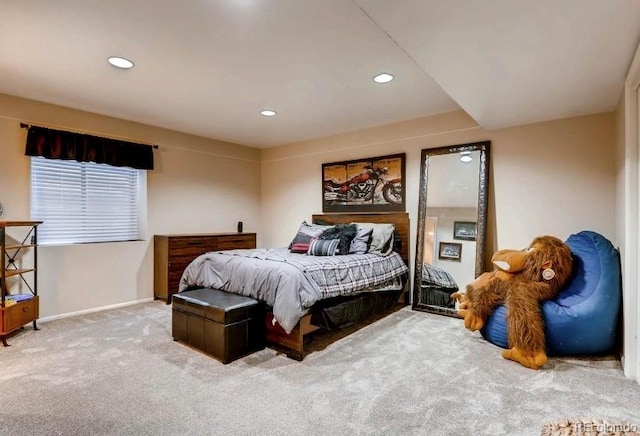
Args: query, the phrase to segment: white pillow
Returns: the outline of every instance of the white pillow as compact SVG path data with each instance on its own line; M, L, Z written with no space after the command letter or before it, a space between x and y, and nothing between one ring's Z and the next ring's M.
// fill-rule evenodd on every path
M395 226L394 224L363 223L362 223L354 223L363 228L373 228L371 243L368 252L373 253L389 254L393 249L393 241Z

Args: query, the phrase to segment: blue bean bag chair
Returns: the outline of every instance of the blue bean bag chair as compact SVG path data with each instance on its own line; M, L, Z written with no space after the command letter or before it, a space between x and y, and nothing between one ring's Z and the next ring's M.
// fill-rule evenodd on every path
M545 327L547 354L551 356L604 354L613 350L617 342L618 320L621 308L621 275L619 253L608 240L601 235L591 231L583 231L572 235L565 241L572 251L574 262L574 271L572 277L556 298L542 303L542 311L545 322ZM508 348L506 313L506 308L501 304L488 319L481 331L482 336L490 342L503 348Z

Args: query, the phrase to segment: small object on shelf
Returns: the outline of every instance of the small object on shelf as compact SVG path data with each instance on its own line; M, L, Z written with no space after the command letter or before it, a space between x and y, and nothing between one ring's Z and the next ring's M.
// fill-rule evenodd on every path
M32 294L11 294L13 295L9 295L5 296L5 301L13 301L17 302L29 300L33 298L35 296Z

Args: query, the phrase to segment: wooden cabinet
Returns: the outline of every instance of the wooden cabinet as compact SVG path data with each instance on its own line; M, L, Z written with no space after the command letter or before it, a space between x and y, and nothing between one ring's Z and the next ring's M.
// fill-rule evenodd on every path
M38 296L33 296L31 299L19 302L1 309L2 323L3 330L1 334L5 335L25 325L38 319L39 315L39 305Z
M250 249L256 247L256 233L214 233L210 234L157 235L154 236L154 297L164 299L169 304L173 294L178 292L178 285L183 272L187 265L198 256L207 252L234 249Z
M32 321L34 330L38 330L36 322L39 316L39 299L37 293L37 226L43 223L40 221L0 221L0 250L2 258L0 272L0 335L3 345L7 347L6 336ZM8 280L11 276L18 279L22 286L27 287L27 293L15 294L10 293L10 285ZM11 234L13 240L16 236L15 242L10 242L7 233L7 228L15 228L15 235ZM27 276L31 275L31 281Z

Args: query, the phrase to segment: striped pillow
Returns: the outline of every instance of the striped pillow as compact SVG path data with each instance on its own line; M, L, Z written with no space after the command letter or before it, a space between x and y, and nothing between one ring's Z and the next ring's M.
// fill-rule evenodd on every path
M317 256L335 256L339 244L341 239L334 239L324 240L316 239L311 241L307 254Z
M324 226L312 224L308 224L304 220L299 228L297 233L293 240L289 245L290 251L294 253L307 253L312 240L317 239L321 233L332 226Z
M298 234L290 246L290 251L293 253L299 253L303 254L308 252L309 249L312 242L316 240L316 237L310 235L306 235L302 233L298 233Z

